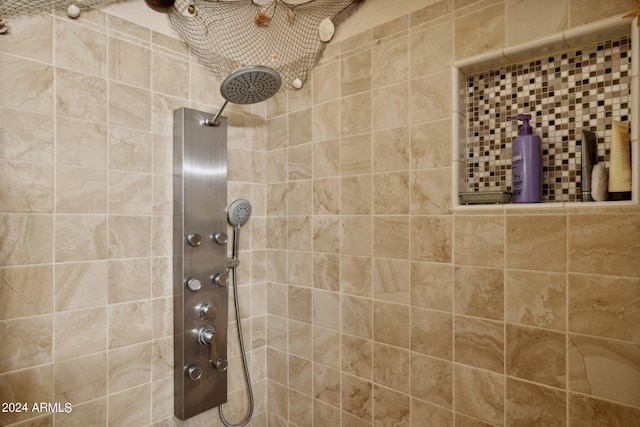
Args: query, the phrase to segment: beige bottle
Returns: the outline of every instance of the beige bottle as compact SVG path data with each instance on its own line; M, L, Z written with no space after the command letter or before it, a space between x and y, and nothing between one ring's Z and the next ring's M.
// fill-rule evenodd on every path
M610 153L609 178L608 189L612 200L625 200L631 198L631 174L631 159L630 152L629 123L615 120L612 123L612 139Z

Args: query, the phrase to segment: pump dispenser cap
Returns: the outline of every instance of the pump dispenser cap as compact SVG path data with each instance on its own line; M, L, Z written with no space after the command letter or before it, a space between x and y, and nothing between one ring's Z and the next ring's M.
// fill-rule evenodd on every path
M530 114L519 114L519 115L508 117L508 120L519 120L523 122L522 126L519 128L518 135L530 135L533 133L531 127L529 123L531 116Z

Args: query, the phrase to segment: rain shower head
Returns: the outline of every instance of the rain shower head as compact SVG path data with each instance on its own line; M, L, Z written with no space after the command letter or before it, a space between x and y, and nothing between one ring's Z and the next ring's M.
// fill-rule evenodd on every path
M245 199L238 199L231 204L228 209L228 216L229 222L235 227L233 228L238 228L249 220L252 211L252 207L249 201Z
M218 118L224 110L228 102L239 104L252 104L264 101L277 93L281 86L282 82L280 75L274 70L270 68L262 66L247 66L239 69L233 72L223 80L220 88L220 92L225 101L219 112L215 116L212 120L207 119L202 122L208 126L219 126Z
M237 104L252 104L264 101L272 96L280 89L282 82L280 75L273 69L262 66L251 66L238 69L225 78L221 85L220 90L221 95L228 101Z

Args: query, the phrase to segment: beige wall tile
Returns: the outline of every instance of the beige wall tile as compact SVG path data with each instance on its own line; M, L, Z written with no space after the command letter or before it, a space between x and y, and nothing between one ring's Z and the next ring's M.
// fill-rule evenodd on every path
M420 425L420 423L425 423L428 425L436 425L444 427L453 427L453 413L450 411L415 398L411 400L411 407L410 418L412 425Z
M412 171L410 177L410 198L411 202L410 209L411 214L416 215L437 215L451 213L451 168L434 169Z
M453 302L453 270L450 264L411 262L411 305L424 308L429 308L442 311L452 312Z
M3 95L0 101L0 105L48 114L53 114L53 96L54 90L53 67L49 65L0 54L0 66L3 71L3 78L0 82L0 91Z
M54 25L55 26L54 33L55 41L54 58L56 66L104 78L106 75L107 38L105 33L92 30L69 20L55 20Z
M62 263L56 264L55 275L55 311L61 311L100 306L106 304L108 291L107 284L107 263L101 260L93 262Z
M108 381L110 394L148 382L151 376L151 342L143 343L108 351Z
M339 178L335 177L333 178L313 179L313 213L316 215L336 215L340 214L341 189L340 184L341 182Z
M430 357L413 352L411 355L411 395L418 398L445 408L451 409L453 404L453 363L442 359Z
M0 268L0 319L3 320L41 314L51 313L53 309L51 302L54 294L53 285L53 268L51 264L45 265L7 267Z
M504 384L505 380L503 376L490 372L462 366L456 365L454 372L456 410L480 420L499 425L504 424Z
M0 374L0 393L7 402L27 402L31 403L50 402L53 396L53 364L46 364L18 371ZM27 412L11 412L3 414L3 421L8 424L34 417L37 413L29 411Z
M58 262L92 260L98 260L106 258L107 252L107 220L106 215L56 215L55 230L55 260Z
M71 166L56 166L55 193L56 213L86 213L105 214L107 209L107 172L103 169L84 168Z
M108 65L108 77L119 82L148 89L151 87L151 53L150 49L144 46L132 43L119 38L109 37L108 42L108 50L110 58ZM135 58L135 60L130 59Z
M56 118L56 139L55 150L57 163L61 165L69 165L99 168L106 168L108 163L108 155L107 130L104 124L91 122L58 116Z
M53 16L44 14L31 14L27 15L23 15L18 19L11 19L10 26L10 37L4 37L0 38L0 52L18 56L27 57L34 60L48 63L52 63L52 52L53 38L51 37L53 30Z
M371 90L372 86L372 54L371 50L366 50L344 57L341 62L340 69L341 97L343 97Z
M187 99L189 95L189 62L180 58L162 54L154 50L152 57L152 83L154 92L158 92L175 97Z
M341 194L340 209L341 213L345 215L367 215L372 213L372 175L368 174L359 175L343 177L340 184L340 196Z
M640 411L636 408L628 406L593 398L589 396L574 394L569 394L569 422L575 425L594 426L619 423L623 425L632 425L640 421Z
M455 58L460 59L498 50L502 49L505 45L505 9L503 1L499 1L497 4L475 11L455 19ZM483 25L478 25L481 21Z
M372 114L372 101L370 91L347 97L342 97L340 101L340 136L345 137L368 133L372 130L371 118Z
M340 256L340 263L341 277L340 284L341 292L345 294L372 297L372 258L352 256Z
M127 127L148 131L151 130L151 94L149 91L113 82L109 86L109 125Z
M335 61L314 68L313 73L313 100L314 104L320 104L340 97L340 66L339 62Z
M443 216L416 216L411 218L411 242L410 255L412 260L417 261L444 262L451 262L452 258L452 218Z
M312 112L311 108L292 112L289 116L289 146L292 146L307 143L312 141Z
M109 258L142 257L151 255L151 218L142 216L119 216L111 215L109 218L108 237L109 235L108 252ZM132 234L138 237L135 239L131 239Z
M384 388L374 384L374 423L380 423L384 425L409 425L410 409L410 399L408 395Z
M53 315L44 315L42 316L34 316L18 319L12 319L0 321L0 335L4 344L0 350L0 372L4 373L52 362L53 358Z
M405 81L409 78L409 36L395 38L372 47L371 59L372 87L377 88Z
M485 369L498 373L504 373L504 346L505 342L504 331L504 324L500 322L485 320L462 316L455 316L454 321L454 344L455 362L463 364Z
M567 327L566 323L567 281L565 274L545 273L507 270L505 278L505 318L507 322L565 331Z
M363 256L371 256L372 252L372 217L366 216L342 216L341 227L340 252L344 254Z
M409 349L411 338L410 323L410 310L407 305L383 302L379 301L374 301L373 306L373 337L375 341Z
M0 240L4 243L0 249L0 265L6 266L17 265L40 264L53 261L53 217L49 215L7 214L2 213L0 217Z
M373 225L373 255L377 257L385 257L399 259L404 259L405 263L402 268L408 267L408 260L410 245L410 220L408 216L374 216ZM406 286L408 286L408 270L404 270L401 276L397 276L400 281L401 277L406 277ZM408 292L406 296L408 299Z
M561 272L565 272L567 258L566 251L567 221L565 215L549 216L523 216L516 215L506 217L506 267L532 270L541 270Z
M640 348L637 343L631 343L594 337L570 334L569 339L568 357L569 369L569 390L583 393L637 407L640 406L640 371L637 367L640 363Z
M340 136L340 103L337 99L323 104L315 105L312 111L312 138L314 142L336 138Z
M341 367L342 371L361 378L371 380L373 373L373 352L372 341L359 337L355 337L351 335L343 334L341 340Z
M456 264L463 265L470 265L490 267L500 267L504 266L504 250L505 218L498 216L456 216L455 223L454 242L455 240L454 252L455 256L454 260Z
M109 317L108 336L109 349L113 349L146 341L149 341L152 337L152 304L150 300L139 301L116 304L109 305L108 310Z
M313 366L313 383L314 397L319 400L334 406L340 407L340 399L341 385L340 372L337 370L322 364L314 363Z
M393 302L408 304L410 303L410 296L409 261L405 260L400 260L377 258L373 258L373 297L377 299Z
M3 131L0 135L0 159L52 163L54 158L54 121L52 115L35 113L26 111L0 107L0 121L3 127ZM34 126L34 122L40 125Z
M372 321L373 311L373 304L371 299L351 296L343 296L341 300L341 332L363 338L370 339L373 337L373 333L374 325Z
M106 123L107 119L107 82L101 78L63 69L56 69L55 89L56 93L55 105L56 107L56 114L73 118L87 120L100 123ZM110 99L115 100L114 96L119 96L119 94L112 93Z
M373 130L378 130L403 126L409 124L409 85L406 81L394 85L377 88L372 91L372 112L371 117Z
M105 397L107 393L107 360L106 352L100 352L94 354L54 363L54 401L59 402L68 402L72 404L74 412L76 405L99 398Z
M313 361L325 364L336 369L340 367L340 333L335 331L313 326Z
M107 327L107 312L106 307L96 307L94 308L56 313L55 318L56 327L54 333L54 360L57 362L63 360L104 351L106 350Z
M411 311L411 350L417 352L436 357L448 360L452 360L453 356L453 316L449 313L444 313L427 309L413 308Z
M566 360L566 335L559 333L542 329L506 324L506 374L512 376L560 388L565 388L567 382L566 377L567 373Z
M149 423L151 419L151 408L149 404L151 397L151 387L149 383L117 393L108 396L108 418L110 426L125 425L125 424L134 425L143 425Z
M53 198L54 170L52 165L24 162L0 161L0 180L3 184L0 190L0 209L4 212L37 213L53 213Z
M424 30L412 33L410 37L410 77L415 78L447 69L453 61L454 50L453 47L453 34L451 30L452 23L448 20L446 22L424 28Z
M342 396L341 401L343 410L363 420L370 422L373 411L373 390L372 383L343 373L342 378Z
M452 156L451 141L451 119L444 119L442 120L419 124L411 127L411 167L416 168L425 168L448 167L451 165Z
M597 21L604 17L613 16L617 14L626 13L631 11L628 3L623 0L612 0L608 2L601 2L597 0L589 0L585 1L575 0L569 0L569 19L570 27L574 27Z
M113 126L109 128L108 142L109 162L109 168L116 169L140 172L152 172L152 134L134 129Z
M515 425L531 423L549 426L555 425L559 426L566 425L566 397L564 392L559 390L517 380L507 377L506 392L506 425Z
M378 131L373 133L372 172L385 172L401 170L405 170L409 168L410 151L410 128L406 126Z

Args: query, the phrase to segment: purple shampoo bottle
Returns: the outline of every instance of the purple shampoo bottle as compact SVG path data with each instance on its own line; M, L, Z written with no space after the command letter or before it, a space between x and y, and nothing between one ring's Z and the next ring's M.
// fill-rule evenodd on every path
M542 168L541 157L542 157L540 136L533 134L529 121L532 115L526 114L514 115L507 120L521 120L523 123L518 132L518 136L514 139L512 147L512 181L513 203L537 203L541 202L542 196Z

